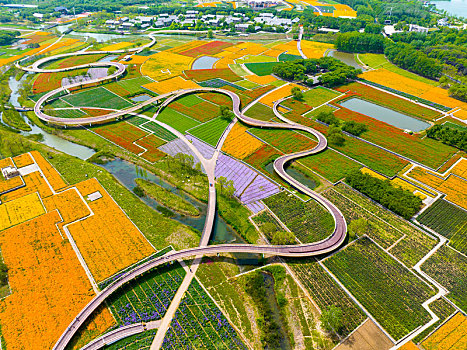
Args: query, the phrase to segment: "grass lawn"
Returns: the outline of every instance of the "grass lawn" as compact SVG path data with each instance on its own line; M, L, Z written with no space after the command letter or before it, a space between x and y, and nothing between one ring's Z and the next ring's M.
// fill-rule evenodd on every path
M135 78L129 79L119 81L118 84L123 87L126 91L130 92L131 94L141 92L145 92L146 90L140 86L153 82L152 81L152 80L146 77L139 77Z
M158 115L157 120L158 120L169 125L173 127L177 130L183 133L187 130L199 125L199 122L180 113L174 110L169 107L167 107Z
M298 55L289 54L283 53L281 53L278 57L279 61L285 62L288 61L293 61L295 60L302 59L302 57Z
M241 63L239 64L246 63L251 63L270 62L276 62L276 58L270 56L260 55L256 56L248 55L241 58L235 60L236 63Z
M265 62L263 63L246 63L245 65L250 71L259 76L271 75L273 67L281 63L277 62Z
M75 118L86 117L85 113L80 110L68 109L57 109L55 110L51 110L46 113L50 114L50 115L62 118Z
M268 121L273 118L275 118L275 115L272 109L272 108L261 103L257 103L252 106L252 107L248 109L245 115L249 117L261 120Z
M322 87L318 87L313 89L306 91L303 95L304 102L308 105L312 107L316 107L321 105L334 98L340 95L341 94L333 90Z
M208 122L198 126L194 128L189 131L192 135L198 138L215 147L220 138L230 122L222 118L218 117Z
M204 101L194 94L190 94L182 97L175 101L187 107L192 107Z
M243 87L247 89L252 89L262 86L258 84L251 81L244 79L246 80L242 80L235 83L237 85Z
M467 126L464 126L452 123L453 122L447 122L443 125L449 128L454 129L461 131L467 131Z
M396 340L401 338L419 326L429 321L431 317L421 304L435 294L434 290L424 283L406 268L367 238L362 238L323 262L331 271L387 331Z
M63 97L62 98L65 102L69 103L74 106L91 107L111 108L118 109L123 109L131 106L131 103L113 93L102 87L97 88L88 90L74 94Z
M241 64L230 64L229 67L233 72L239 76L243 76L250 74L242 68Z

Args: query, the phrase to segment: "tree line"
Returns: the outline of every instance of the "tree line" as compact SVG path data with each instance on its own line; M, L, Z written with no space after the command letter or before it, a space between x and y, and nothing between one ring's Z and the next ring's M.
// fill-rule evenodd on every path
M427 130L427 136L434 139L439 140L444 143L448 145L452 146L464 151L467 151L467 128L464 130L459 130L443 125L435 125Z
M20 36L20 32L16 31L8 31L0 30L0 46L3 46L10 45L15 41L18 36Z
M346 176L345 182L354 188L390 210L408 220L416 214L421 208L422 204L422 200L411 192L403 189L392 186L389 180L382 180L357 170L350 173Z

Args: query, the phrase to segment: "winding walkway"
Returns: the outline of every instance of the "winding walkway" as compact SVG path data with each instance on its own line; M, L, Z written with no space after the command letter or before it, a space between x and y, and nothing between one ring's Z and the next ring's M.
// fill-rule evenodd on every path
M334 232L327 238L318 242L298 245L280 245L276 246L266 245L232 244L225 244L210 246L205 245L209 239L215 214L216 200L214 177L209 175L209 195L208 212L199 247L186 249L172 252L138 266L129 271L98 294L83 308L70 324L52 349L65 349L71 340L73 336L91 315L108 297L125 284L158 266L176 260L222 253L251 253L295 257L315 256L332 252L342 244L346 237L347 225L341 212L333 203L291 177L285 170L285 165L292 160L320 152L327 148L327 141L324 135L312 128L294 123L282 116L279 117L284 123L267 122L244 116L240 110L240 99L238 95L228 90L213 88L184 89L161 95L124 110L97 117L69 119L51 116L42 111L42 106L48 99L69 88L99 82L117 77L124 73L125 69L123 64L112 62L98 62L74 67L74 69L109 65L117 67L117 72L105 77L70 85L65 88L61 87L46 94L35 104L34 111L39 118L48 123L63 126L74 126L98 124L117 119L121 116L132 113L141 108L162 99L167 98L170 102L164 102L164 106L182 95L204 92L215 92L224 94L230 97L233 103L233 111L236 117L244 123L251 126L262 128L299 130L310 133L318 140L318 144L312 149L285 155L275 159L274 168L280 177L297 189L313 198L330 211L335 221ZM38 67L51 60L57 60L57 55L43 60L32 67L17 67L27 70L38 72L54 72L73 69L68 68L49 70ZM206 160L203 165L209 169L215 166L215 158L210 161Z

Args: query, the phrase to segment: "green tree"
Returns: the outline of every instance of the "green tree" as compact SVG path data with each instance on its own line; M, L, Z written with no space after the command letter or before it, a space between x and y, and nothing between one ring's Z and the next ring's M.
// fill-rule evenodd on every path
M350 223L348 227L349 236L353 239L357 236L361 236L367 233L368 227L368 221L364 218L358 218L360 219L352 220Z
M214 38L213 37L213 33L212 29L209 29L207 34L207 38L210 39Z
M325 309L322 313L320 319L323 327L326 331L330 332L331 331L339 332L343 325L342 315L342 311L340 307L337 307L333 305L332 305Z
M327 137L329 144L340 147L340 146L344 146L345 142L345 139L340 128L338 126L332 125L328 128L328 133Z
M293 98L300 101L303 100L303 94L300 88L298 87L293 87L291 90L291 92L293 96Z
M271 243L274 245L286 245L295 244L296 242L295 237L293 233L288 231L275 231L272 236Z
M226 106L225 105L221 105L220 108L220 117L225 120L228 121L232 121L234 117L234 113Z

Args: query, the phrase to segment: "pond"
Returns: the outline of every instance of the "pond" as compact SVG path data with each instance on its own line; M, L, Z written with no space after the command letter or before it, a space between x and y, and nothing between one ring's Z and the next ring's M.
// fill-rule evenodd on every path
M429 4L435 4L436 8L442 10L444 10L452 16L463 17L467 18L467 0L461 0L439 1L435 1L431 0Z
M296 180L300 182L312 190L317 187L317 184L312 178L308 177L301 172L295 168L288 166L286 169L286 173ZM274 165L273 167L274 162L269 162L265 167L265 168L269 173L273 174L274 172Z
M151 99L151 96L146 94L142 94L142 95L135 96L129 99L132 101L135 102L143 102L148 100Z
M23 131L20 133L25 136L33 134L41 134L43 138L41 143L58 150L81 159L86 159L92 156L95 152L93 149L70 142L53 134L48 133L34 124L25 116L21 113L27 124L31 126L32 130L27 132ZM21 88L22 83L29 74L24 74L22 78L18 81L16 80L14 76L10 77L9 82L9 86L12 92L9 101L14 107L21 107L18 101L20 95L18 90Z
M357 69L362 69L362 71L366 70L360 65L359 65L355 59L354 54L352 53L341 52L336 50L329 50L326 55L337 59L344 63Z
M420 120L390 109L359 98L351 98L339 103L342 106L351 110L365 115L404 130L410 130L414 132L419 132L426 129L432 125L427 122Z
M204 69L212 69L214 64L219 60L219 58L207 56L202 56L194 61L191 69L195 70Z

